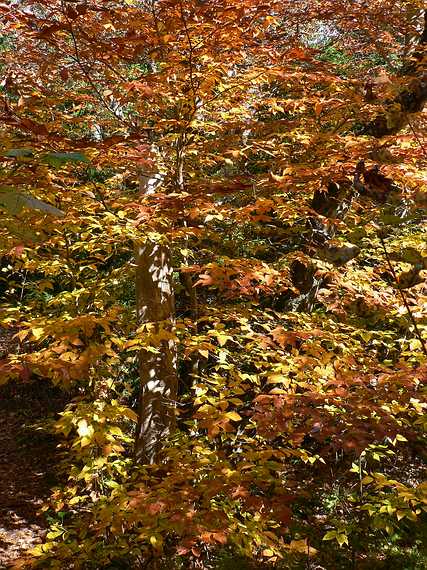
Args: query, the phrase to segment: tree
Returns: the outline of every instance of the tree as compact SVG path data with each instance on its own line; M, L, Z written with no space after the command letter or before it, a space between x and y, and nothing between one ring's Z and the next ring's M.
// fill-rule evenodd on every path
M44 2L27 1L1 6L5 27L2 132L6 226L2 232L3 253L26 279L9 288L6 324L17 328L22 350L2 363L6 377L39 374L80 392L57 423L69 449L70 482L53 502L57 511L65 507L77 522L51 537L42 563L106 564L121 556L157 560L163 551L196 559L227 543L246 555L276 563L282 556L321 550L321 536L358 551L362 531L393 530L399 520L417 521L424 488L394 479L387 458L395 451L401 461L417 448L422 429L419 389L425 371L424 314L420 308L426 255L421 243L421 167L426 153L417 132L424 101L422 43L415 47L423 6L421 2L238 2L197 0ZM138 418L128 406L135 407L132 373L137 352L140 380ZM343 481L347 492L328 510L335 477ZM136 467L130 468L130 422L136 421ZM136 295L128 283L136 271ZM365 77L372 76L368 98ZM324 463L334 475L328 480Z

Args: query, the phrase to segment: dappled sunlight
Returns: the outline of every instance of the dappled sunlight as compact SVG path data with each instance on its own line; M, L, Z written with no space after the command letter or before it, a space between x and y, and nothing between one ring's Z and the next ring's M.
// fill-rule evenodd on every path
M108 0L21 0L0 3L0 315L0 566L17 557L21 570L266 570L420 570L427 565L423 547L427 504L425 433L427 362L427 284L426 195L427 10L422 0Z

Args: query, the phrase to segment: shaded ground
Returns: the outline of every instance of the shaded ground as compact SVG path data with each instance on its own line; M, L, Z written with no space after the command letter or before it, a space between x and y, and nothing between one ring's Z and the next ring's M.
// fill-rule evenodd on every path
M63 408L63 397L59 392L48 385L46 381L40 380L29 384L0 386L0 569L8 568L13 561L22 556L27 549L42 541L46 526L44 518L38 511L44 499L49 496L51 487L55 484L56 465L59 459L55 439L44 431L38 429L35 425L38 419Z

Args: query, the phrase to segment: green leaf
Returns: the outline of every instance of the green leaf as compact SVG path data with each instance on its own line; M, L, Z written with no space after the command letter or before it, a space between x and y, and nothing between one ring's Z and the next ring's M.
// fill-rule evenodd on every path
M9 213L13 215L17 215L21 211L25 204L21 194L18 192L13 191L13 189L5 188L0 188L0 206L3 206Z
M401 224L415 218L415 216L414 215L402 217L390 214L381 214L380 219L381 223L387 225L392 225L392 226Z
M401 256L402 260L408 263L410 263L414 265L421 264L423 265L423 257L420 252L418 252L415 248L411 247L409 247L402 250Z
M33 156L33 150L29 148L12 148L14 149L10 149L6 152L5 152L3 156L10 158L28 158Z
M337 535L337 531L336 530L333 530L329 531L324 535L322 540L325 541L331 540L335 539Z
M0 189L0 203L10 214L14 215L19 214L22 209L26 207L32 210L38 210L54 216L60 217L64 215L64 212L49 204L31 196L18 192L12 188L4 187Z
M65 164L69 162L89 162L88 158L82 153L78 152L59 152L55 153L49 153L43 157L43 161L56 168L60 168Z

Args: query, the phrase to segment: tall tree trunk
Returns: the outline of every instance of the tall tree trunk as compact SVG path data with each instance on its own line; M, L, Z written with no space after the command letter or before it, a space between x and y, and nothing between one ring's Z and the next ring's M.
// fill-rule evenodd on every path
M155 348L155 352L143 349L139 353L139 372L141 385L138 422L135 446L135 457L137 461L152 464L158 461L164 440L174 430L176 423L175 409L178 390L176 343L174 338L175 310L170 247L165 243L158 243L148 240L136 248L136 296L138 321L140 325L147 324L147 333L157 338L149 348ZM184 168L186 133L185 127L177 140L175 167L175 186L182 190L184 183ZM158 182L158 172L140 174L140 194L150 194L153 190L150 184Z
M139 356L139 371L141 384L139 406L139 417L135 447L135 457L141 463L157 463L163 443L175 426L175 407L178 383L176 368L176 345L174 337L174 299L172 279L172 271L169 245L148 241L136 247L136 293L138 321L140 325L146 324L146 334L152 338L147 349L141 349Z
M138 462L150 464L157 462L165 439L173 432L176 422L175 413L178 385L178 379L176 367L175 318L175 307L172 277L173 273L170 247L166 242L160 243L148 239L144 242L136 245L135 250L136 272L136 298L138 323L151 338L146 349L141 349L139 356L140 391L138 424L135 445L135 458ZM142 194L150 193L159 182L159 174L154 172L153 177L140 175L140 189Z

